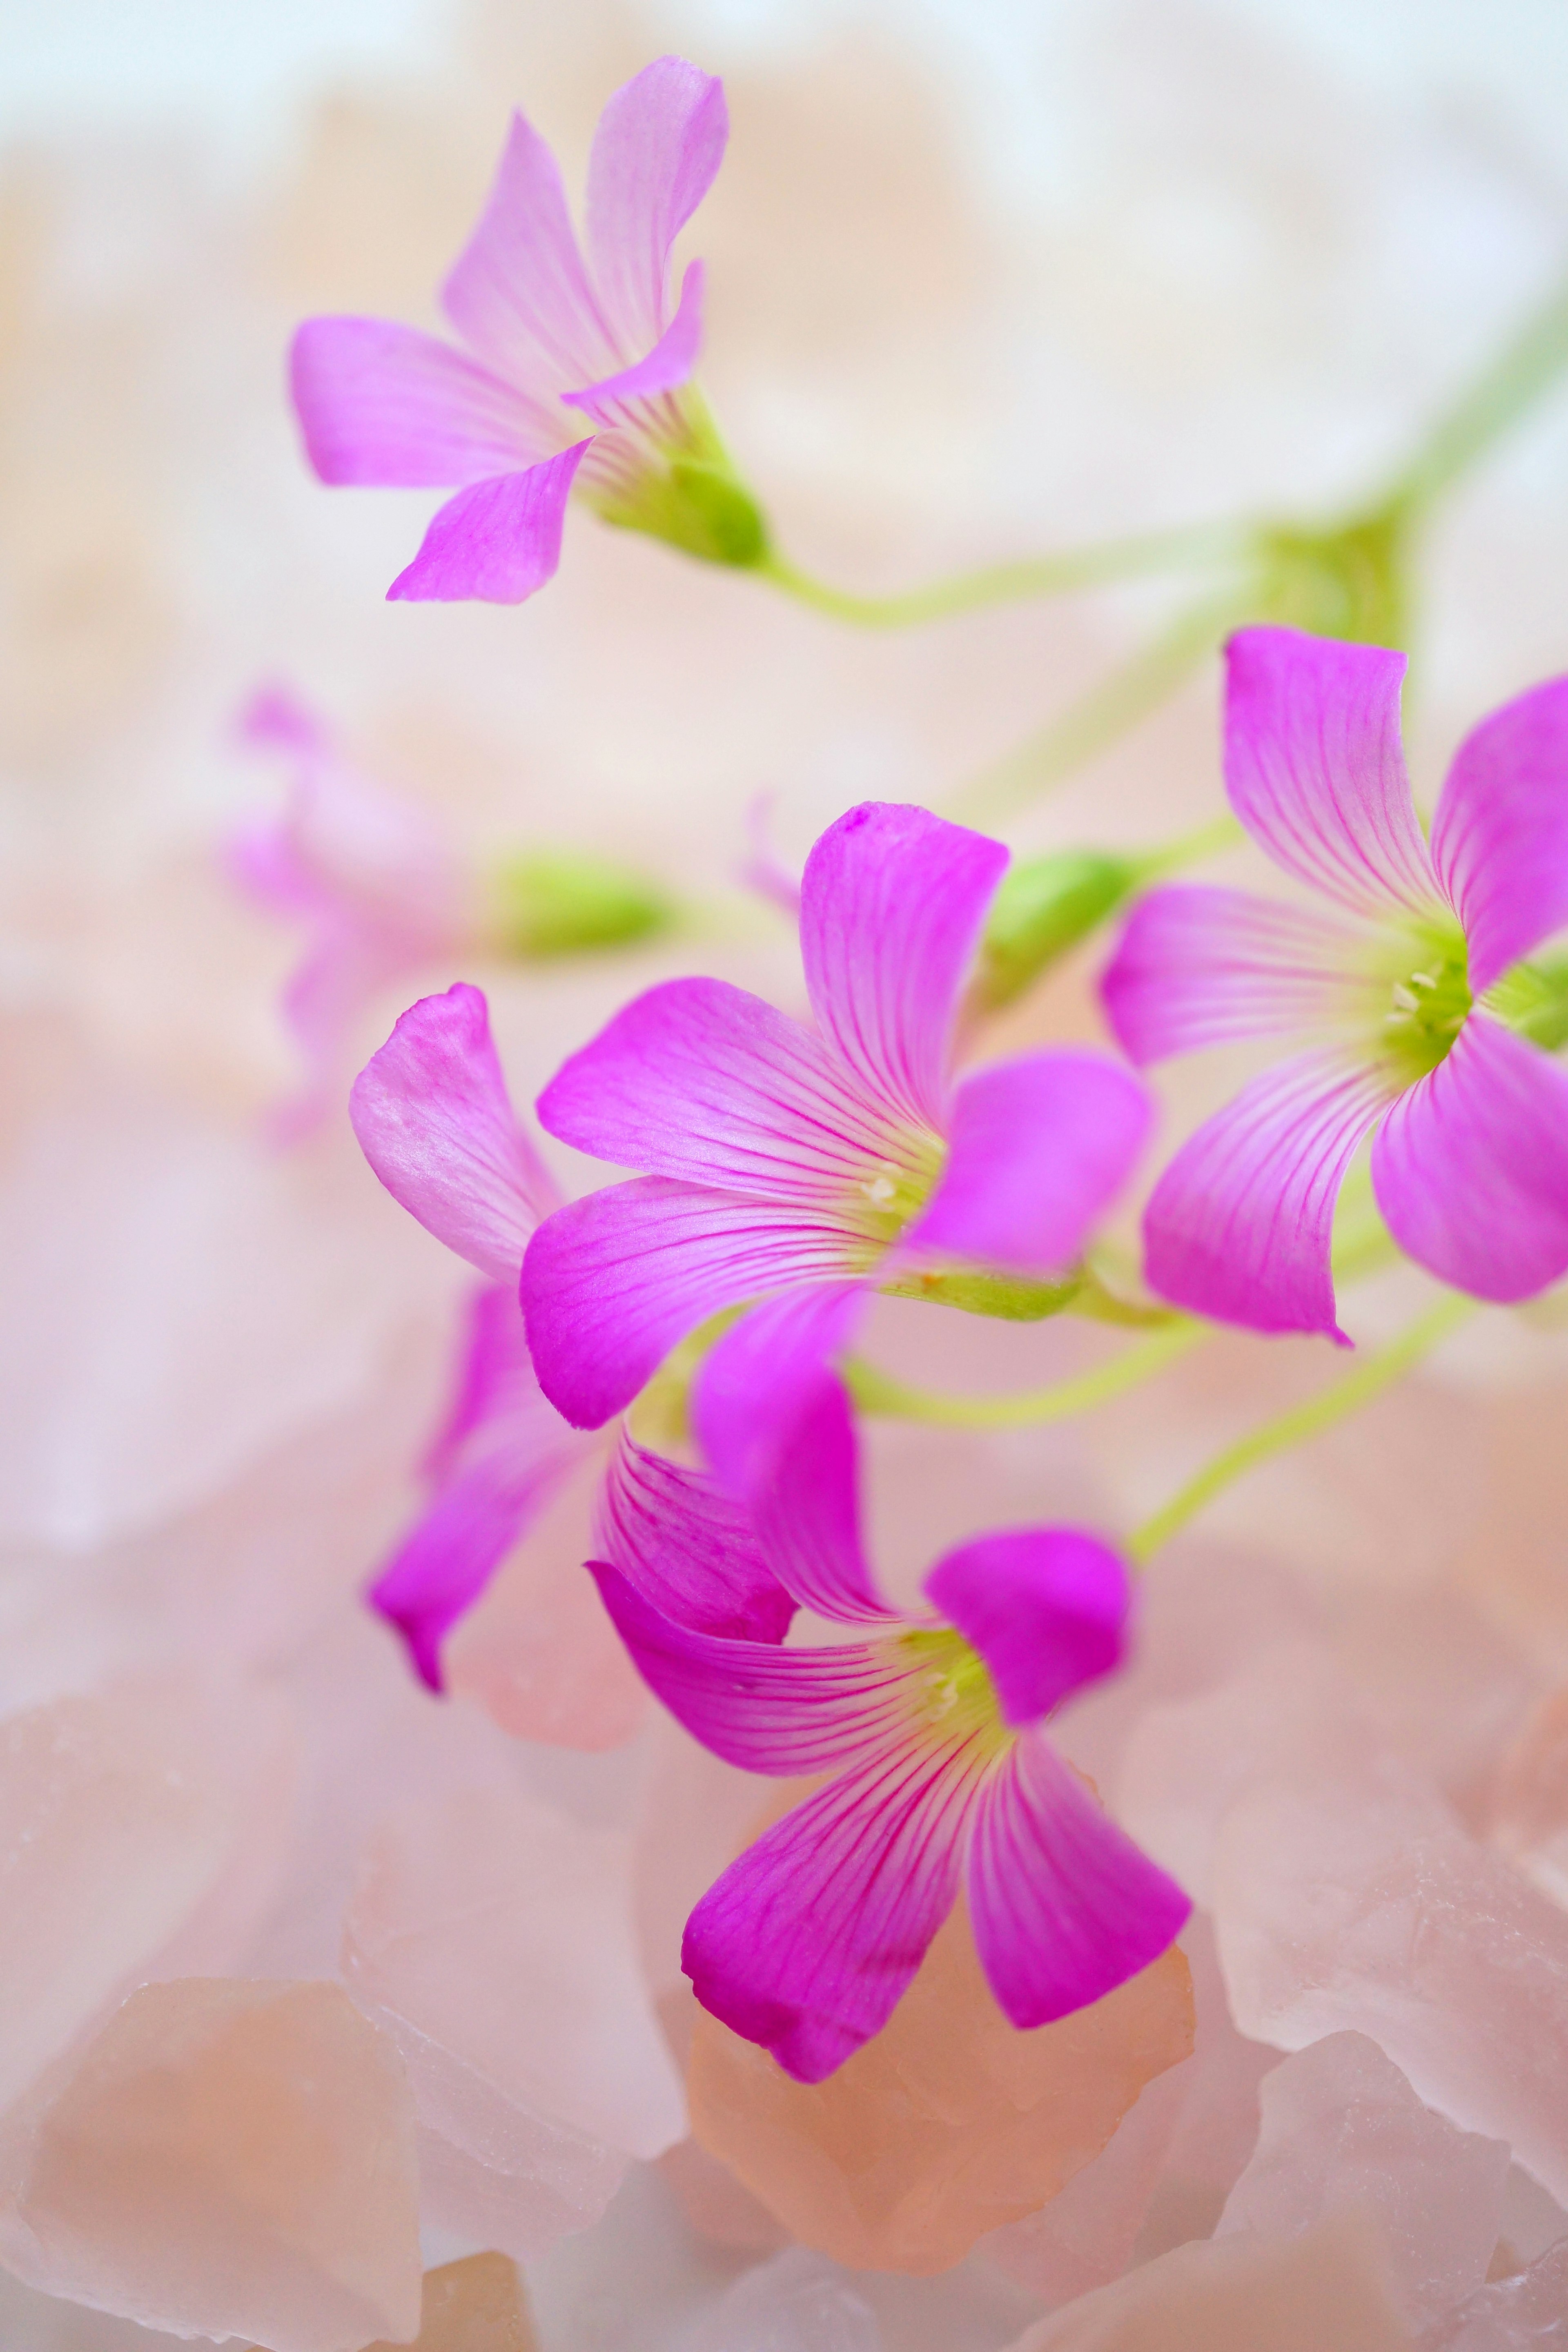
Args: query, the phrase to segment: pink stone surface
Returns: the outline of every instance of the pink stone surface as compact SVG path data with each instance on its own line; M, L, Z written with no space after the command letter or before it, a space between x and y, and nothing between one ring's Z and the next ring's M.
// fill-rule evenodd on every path
M1568 1910L1568 1690L1557 1689L1540 1702L1500 1761L1488 1794L1487 1826L1491 1840L1551 1899Z
M1478 2288L1451 2317L1423 2339L1421 2352L1560 2352L1568 2343L1568 2244L1565 2241L1544 2252L1522 2273Z
M420 2328L410 2352L538 2352L524 2287L514 2261L494 2252L476 2254L426 2272L423 2279ZM390 2344L379 2343L365 2347L365 2352L393 2352Z

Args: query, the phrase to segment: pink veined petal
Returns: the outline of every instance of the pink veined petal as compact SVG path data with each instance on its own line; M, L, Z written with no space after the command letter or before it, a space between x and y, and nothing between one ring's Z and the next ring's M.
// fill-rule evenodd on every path
M717 1635L772 1643L781 1643L795 1614L795 1602L766 1564L746 1510L710 1477L640 1446L623 1427L600 1492L595 1522L595 1548L660 1614L675 1622Z
M851 1233L851 1203L866 1207L865 1185L909 1157L907 1140L877 1103L865 1101L818 1035L763 1001L722 981L691 978L656 986L624 1008L590 1044L568 1060L538 1097L537 1114L546 1131L610 1163L839 1213Z
M290 358L291 392L310 460L320 479L331 484L446 488L513 472L539 457L560 435L542 435L527 404L514 391L471 360L428 335L390 320L326 316L305 321L295 334Z
M540 400L605 373L617 356L615 340L580 257L555 160L547 144L520 113L515 113L486 209L443 288L443 307L461 335L494 367Z
M664 329L668 261L675 237L706 194L721 162L729 131L723 85L679 58L667 56L649 64L611 98L601 115L590 157L586 205L586 243L597 290L625 357L642 353L658 341Z
M1433 827L1433 856L1441 881L1459 914L1468 945L1469 985L1478 994L1568 920L1568 678L1559 678L1515 699L1481 722L1459 747L1438 803Z
M542 587L558 569L565 508L578 467L592 442L585 440L527 469L473 483L440 508L429 525L416 557L386 591L388 601L483 601L519 604Z
M1172 1943L1190 1915L1191 1904L1184 1892L1119 1830L1039 1731L1026 1731L980 1795L968 1852L967 1895L976 1947L988 1981L1005 2014L1022 2030L1044 2025L1097 2000L1156 1959Z
M1331 1266L1331 1225L1339 1190L1357 1145L1398 1089L1384 1071L1351 1060L1342 1051L1316 1049L1286 1061L1252 1082L1187 1141L1162 1174L1145 1211L1146 1278L1161 1297L1194 1312L1265 1331L1318 1330L1338 1338Z
M867 803L850 811L819 837L807 860L802 888L801 945L807 989L816 1021L863 1084L899 1118L939 1133L944 1125L952 1040L958 1001L993 897L1009 859L1004 845L910 805Z
M946 1554L928 1574L923 1588L930 1601L983 1657L1006 1723L1027 1725L1049 1714L1068 1694L1113 1671L1122 1659L1131 1594L1127 1570L1116 1551L1089 1533L1069 1528L1032 1528L987 1534Z
M1372 1173L1378 1205L1400 1246L1445 1281L1482 1298L1507 1303L1529 1297L1568 1271L1568 1074L1552 1058L1481 1012L1471 1013L1447 1056L1394 1106L1373 1145Z
M502 1419L541 1394L528 1349L515 1279L480 1285L470 1293L466 1308L456 1377L448 1413L427 1452L421 1469L426 1479L437 1484L452 1473L464 1442L475 1429Z
M666 1619L613 1565L588 1562L612 1620L644 1680L679 1722L711 1752L743 1769L781 1777L837 1769L905 1734L921 1672L889 1642L793 1649L767 1643L723 1638Z
M583 411L603 425L617 422L613 413L618 404L646 399L686 383L693 371L702 341L704 275L703 264L696 259L686 269L678 308L670 324L647 355L632 366L595 383L561 394L564 404Z
M782 1292L752 1309L716 1342L698 1371L690 1408L693 1428L715 1476L750 1507L775 1573L795 1591L792 1577L805 1576L822 1590L840 1591L847 1604L852 1592L876 1602L862 1571L858 1582L847 1570L848 1552L840 1545L836 1566L823 1553L814 1576L800 1561L787 1573L782 1560L793 1547L781 1541L776 1549L766 1524L786 1457L796 1444L801 1423L815 1422L823 1411L823 1388L837 1385L826 1369L847 1346L869 1292L860 1280L827 1280ZM882 1613L879 1603L868 1607L825 1608L828 1615ZM853 1474L842 1492L853 1518Z
M843 1277L851 1249L833 1222L755 1199L653 1177L612 1186L568 1205L541 1225L525 1255L522 1292L531 1347L544 1391L574 1426L597 1427L630 1403L679 1340L723 1308L786 1287L825 1284Z
M1360 1011L1368 935L1317 913L1237 890L1185 884L1155 889L1136 903L1100 987L1117 1042L1139 1067L1217 1044L1331 1025Z
M1440 902L1440 889L1416 818L1399 737L1399 690L1407 663L1403 654L1325 639L1289 628L1264 626L1241 630L1228 641L1225 777L1231 803L1248 832L1281 867L1358 913L1383 916L1392 908L1419 911Z
M387 1043L372 1057L351 1090L351 1118L364 1156L384 1185L434 1235L496 1281L516 1280L529 1234L560 1197L516 1122L490 1034L486 1000L479 990L460 982L441 995L422 999L399 1019Z
M965 1078L955 1091L950 1118L950 1150L944 1171L929 1205L900 1240L900 1255L945 1257L1028 1276L1059 1271L1075 1259L1131 1173L1148 1135L1152 1108L1142 1082L1105 1055L1085 1050L1045 1052L981 1068Z
M922 1730L889 1743L883 1752L805 1800L738 1859L700 1902L688 1921L681 1962L700 2003L736 2032L763 2047L797 2080L815 2083L828 2075L887 2022L957 1895L964 1839L984 1769L982 1743L942 1744Z

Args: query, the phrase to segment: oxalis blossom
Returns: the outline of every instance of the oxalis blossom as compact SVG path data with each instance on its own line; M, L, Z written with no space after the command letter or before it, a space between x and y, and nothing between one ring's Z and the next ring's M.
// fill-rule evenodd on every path
M651 532L716 562L758 563L766 549L762 517L736 478L691 378L701 339L702 263L691 262L672 306L668 280L672 243L710 187L723 154L729 126L721 82L668 56L649 65L608 101L589 160L584 249L579 249L552 152L517 114L486 211L441 292L445 310L466 351L395 322L356 317L313 318L298 330L291 354L291 386L309 457L321 479L337 485L458 487L432 521L416 558L386 592L391 599L521 601L556 571L566 501L574 490L609 521Z
M542 1395L529 1356L517 1290L525 1244L541 1218L559 1205L560 1193L512 1111L480 991L462 983L412 1006L353 1084L350 1114L363 1150L382 1183L422 1224L488 1278L469 1304L456 1392L448 1416L423 1467L430 1491L426 1508L370 1589L371 1603L401 1632L416 1672L432 1689L442 1689L441 1644L564 1478L604 1458L605 1446L569 1425ZM739 1507L704 1475L652 1453L622 1430L610 1453L595 1520L599 1545L666 1612L689 1624L765 1643L783 1639L795 1606L763 1563Z
M751 1307L704 1357L693 1390L693 1423L716 1475L742 1493L762 1472L772 1440L879 1286L1016 1313L1009 1284L1056 1282L1059 1305L1089 1233L1129 1173L1147 1131L1148 1100L1140 1082L1108 1056L1087 1049L1040 1052L979 1068L955 1084L950 1072L960 996L1009 853L999 844L910 806L866 803L837 821L813 847L802 884L800 936L812 1024L718 980L689 979L655 987L627 1006L548 1084L537 1107L546 1131L606 1160L649 1172L574 1202L542 1223L524 1259L523 1297L533 1358L544 1392L574 1425L601 1424L632 1401L678 1341L727 1308Z
M1088 1787L1051 1747L1042 1726L1065 1696L1116 1668L1126 1639L1130 1580L1118 1555L1089 1533L1057 1527L987 1533L943 1556L924 1580L929 1610L900 1612L879 1594L861 1550L853 1427L841 1382L820 1371L752 1506L763 1558L799 1603L863 1635L846 1645L771 1648L697 1633L670 1622L611 1561L591 1563L607 1608L647 1685L694 1737L733 1765L765 1774L833 1776L752 1844L700 1900L687 1925L681 1962L703 2006L804 2082L822 2080L885 2024L941 1925L963 1893L984 1973L1003 2011L1020 2029L1042 2025L1098 2000L1163 1952L1189 1915L1188 1898L1106 1816Z
M1148 1282L1175 1304L1263 1330L1338 1331L1330 1258L1334 1205L1351 1158L1372 1129L1371 1175L1380 1212L1401 1248L1445 1281L1487 1300L1519 1301L1568 1271L1568 1076L1531 1036L1552 1037L1558 1009L1542 974L1521 961L1568 919L1568 679L1539 687L1486 719L1458 749L1425 840L1404 766L1397 719L1404 656L1272 627L1242 631L1229 644L1225 774L1232 807L1253 838L1284 871L1333 903L1332 916L1225 888L1179 885L1154 891L1136 908L1103 984L1110 1019L1131 1058L1142 1065L1218 1042L1300 1033L1303 1048L1252 1082L1177 1152L1152 1194L1145 1218Z

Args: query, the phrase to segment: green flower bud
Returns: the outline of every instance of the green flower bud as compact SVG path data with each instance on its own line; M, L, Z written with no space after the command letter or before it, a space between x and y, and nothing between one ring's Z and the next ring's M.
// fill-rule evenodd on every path
M1407 574L1408 532L1405 514L1397 506L1334 529L1314 530L1294 526L1268 527L1259 532L1257 544L1265 570L1258 618L1340 639L1398 648L1407 641L1409 624Z
M1484 1008L1522 1036L1550 1053L1568 1045L1568 955L1515 964L1481 999Z
M1124 901L1139 877L1136 861L1094 851L1061 851L1015 865L1005 876L994 899L971 990L973 1008L983 1013L995 1012L1021 996L1043 971L1094 929Z
M1083 1286L1083 1275L1075 1269L1054 1282L1014 1278L980 1270L960 1270L948 1272L911 1273L880 1286L885 1295L915 1298L979 1315L1016 1321L1037 1321L1062 1312L1076 1301Z
M674 907L662 892L633 870L584 853L540 849L507 856L491 873L490 890L495 929L504 950L522 958L545 959L632 942L667 929L674 919Z

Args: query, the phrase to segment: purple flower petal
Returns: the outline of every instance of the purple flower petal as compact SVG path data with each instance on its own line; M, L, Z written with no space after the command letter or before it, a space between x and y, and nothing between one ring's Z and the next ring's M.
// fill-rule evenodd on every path
M781 1643L795 1614L795 1601L768 1568L745 1509L710 1477L643 1448L622 1430L599 1496L595 1528L595 1548L661 1615L683 1625L718 1635L772 1643Z
M841 1280L850 1248L833 1222L750 1198L652 1177L612 1186L570 1204L541 1225L525 1255L522 1292L530 1342L543 1388L560 1411L577 1426L597 1427L630 1403L678 1341L724 1307L786 1287Z
M542 436L530 403L479 365L432 337L395 322L354 317L325 317L306 320L296 332L290 356L291 391L310 460L320 479L329 483L443 488L514 473L560 440L559 427Z
M964 1836L988 1753L980 1743L940 1745L925 1732L907 1738L809 1798L770 1830L727 1870L690 1914L681 1963L702 2006L741 2035L765 2047L797 2081L822 2081L885 2024L956 1898Z
M800 1421L818 1407L826 1365L844 1349L868 1293L863 1282L828 1279L790 1289L753 1308L718 1341L700 1369L692 1397L691 1418L698 1439L717 1478L757 1512L781 1474L781 1461Z
M1468 935L1470 988L1478 994L1568 920L1568 679L1557 679L1510 702L1477 727L1459 748L1438 803L1432 836L1434 861Z
M634 365L587 387L562 394L563 404L584 411L602 424L616 422L611 413L617 403L644 399L684 384L691 376L701 344L704 269L701 261L693 261L686 271L678 310L669 326L647 355Z
M605 373L616 359L616 342L582 262L555 160L544 140L516 112L485 210L443 289L443 305L459 334L495 368L517 382L560 392ZM559 424L539 410L547 436L558 437Z
M868 803L850 811L819 837L807 860L802 891L801 944L808 993L818 1024L864 1085L900 1119L939 1133L944 1127L951 1047L957 1005L990 903L1009 858L1003 845L911 806Z
M797 1649L716 1636L666 1619L613 1565L592 1560L588 1564L613 1622L645 1682L679 1723L710 1751L741 1769L778 1777L818 1773L862 1759L906 1733L923 1679L923 1669L889 1642Z
M496 1281L516 1280L529 1234L560 1196L517 1125L489 1032L487 1002L479 990L460 982L441 995L424 998L400 1018L388 1042L372 1058L353 1087L350 1108L355 1133L373 1170L389 1192L431 1233Z
M1416 818L1399 739L1399 688L1406 667L1405 656L1370 646L1338 643L1292 629L1257 626L1240 631L1228 643L1225 776L1232 806L1251 835L1282 868L1357 912L1381 916L1390 908L1426 909L1441 897Z
M649 64L612 97L602 112L589 161L585 235L596 287L625 359L639 355L657 343L663 331L669 252L677 235L704 196L721 162L728 136L728 119L722 84L680 59L668 55Z
M527 469L472 483L437 510L415 559L387 590L388 601L483 601L519 604L542 587L557 570L565 508L577 468L591 442L585 440Z
M1111 1672L1121 1662L1131 1595L1126 1568L1114 1550L1089 1534L1068 1528L1035 1528L988 1534L946 1554L929 1573L923 1588L931 1601L984 1658L1006 1723L1016 1726L1033 1723L1049 1713L1072 1691Z
M1479 1011L1471 1013L1448 1055L1394 1105L1374 1141L1371 1170L1379 1207L1400 1246L1442 1279L1479 1297L1508 1303L1530 1297L1568 1271L1568 1073L1539 1049Z
M457 1378L447 1415L426 1454L421 1474L432 1483L439 1483L455 1472L464 1441L479 1427L504 1418L521 1393L540 1394L527 1345L515 1278L481 1285L471 1292L467 1307Z
M1041 2026L1090 2004L1146 1967L1170 1946L1191 1913L1190 1900L1107 1817L1089 1791L1038 1732L1025 1732L980 1796L969 1850L966 1890L977 1950L996 2000L1016 2027Z
M947 1165L929 1206L904 1235L899 1254L942 1256L1026 1275L1058 1271L1077 1258L1096 1224L1127 1180L1147 1137L1152 1108L1142 1082L1106 1055L1089 1051L1055 1051L984 1067L963 1081L952 1098Z
M859 1095L821 1038L766 1003L722 981L689 978L654 987L623 1009L589 1045L570 1058L540 1095L536 1112L547 1132L606 1161L674 1178L837 1212L850 1235L855 1203L867 1207L866 1183L910 1157L906 1140L879 1106Z
M1105 1005L1117 1039L1132 1062L1143 1067L1170 1056L1246 1037L1274 1035L1343 1021L1362 1010L1367 983L1360 978L1369 943L1365 933L1308 910L1229 888L1174 885L1152 891L1135 905L1101 985Z
M1263 1330L1337 1331L1331 1264L1332 1219L1340 1186L1358 1143L1397 1090L1385 1074L1335 1050L1316 1049L1286 1061L1255 1080L1192 1137L1164 1170L1145 1211L1146 1279L1161 1296L1194 1312Z

